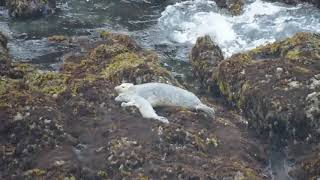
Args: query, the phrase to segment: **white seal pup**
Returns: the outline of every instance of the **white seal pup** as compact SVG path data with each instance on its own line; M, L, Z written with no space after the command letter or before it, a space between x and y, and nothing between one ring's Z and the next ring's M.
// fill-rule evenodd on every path
M215 113L214 109L209 107L202 103L198 97L192 93L184 89L174 86L168 84L160 83L147 83L143 84L135 85L131 83L124 83L115 87L116 92L120 94L124 93L138 96L142 97L150 103L152 107L165 106L170 106L181 107L186 108L192 110L199 110L203 111L212 117Z
M137 107L142 116L145 118L155 119L160 121L164 123L169 123L169 122L166 117L158 116L153 108L149 102L143 98L139 96L130 94L122 93L114 99L116 100L114 101L122 102L121 105L122 107L133 106Z

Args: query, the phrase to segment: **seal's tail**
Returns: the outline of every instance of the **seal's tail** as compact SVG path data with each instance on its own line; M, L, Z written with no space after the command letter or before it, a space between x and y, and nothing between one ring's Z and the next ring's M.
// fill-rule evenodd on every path
M214 109L209 107L204 104L199 104L196 108L196 110L200 110L204 112L210 116L211 117L213 117L215 113Z

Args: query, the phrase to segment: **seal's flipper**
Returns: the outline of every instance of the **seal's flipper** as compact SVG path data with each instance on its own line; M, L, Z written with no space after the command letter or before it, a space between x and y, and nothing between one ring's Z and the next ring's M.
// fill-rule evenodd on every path
M122 102L121 105L121 107L136 106L137 105L133 102Z
M167 118L160 116L158 116L157 120L162 121L160 122L167 123L168 125L169 122Z
M215 110L214 109L207 106L203 104L200 104L196 106L196 110L200 110L204 112L211 117L213 117L215 113Z
M169 123L168 119L167 119L164 117L158 116L150 103L145 99L141 97L136 97L134 102L136 106L139 110L142 116L145 118L155 119L160 121L164 123Z

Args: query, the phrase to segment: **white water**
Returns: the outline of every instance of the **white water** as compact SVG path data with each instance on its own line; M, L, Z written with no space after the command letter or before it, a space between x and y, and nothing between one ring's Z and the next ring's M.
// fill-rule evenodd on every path
M225 55L229 56L235 53L251 49L259 45L270 42L290 36L297 32L320 32L320 10L310 5L289 6L281 3L276 3L264 2L260 0L254 0L246 4L243 14L239 16L230 16L227 12L220 10L216 7L215 3L210 0L195 0L191 1L185 1L171 5L166 8L158 22L158 25L161 29L165 40L175 44L179 44L185 47L190 46L196 42L197 37L205 35L210 35L213 39L222 49ZM182 48L181 51L187 51L191 48ZM189 54L186 52L179 52L176 54Z
M265 43L270 42L290 36L297 32L305 31L314 32L320 32L320 10L310 5L289 6L284 4L264 2L260 0L247 0L243 14L239 16L232 16L217 7L213 0L189 0L166 6L166 3L151 4L147 3L137 3L133 1L103 0L63 0L59 3L60 11L54 15L37 19L32 19L20 21L8 18L6 10L0 10L0 31L4 32L10 36L9 46L11 54L17 60L21 59L35 63L56 63L60 61L59 54L66 49L47 42L47 37L53 35L61 35L76 36L83 35L92 37L97 37L102 28L117 32L124 32L135 38L142 47L157 51L163 60L171 66L175 63L179 64L187 61L190 50L198 37L209 34L222 49L227 57L234 53L244 51ZM174 69L179 70L183 68L179 65ZM170 2L179 0L169 0Z

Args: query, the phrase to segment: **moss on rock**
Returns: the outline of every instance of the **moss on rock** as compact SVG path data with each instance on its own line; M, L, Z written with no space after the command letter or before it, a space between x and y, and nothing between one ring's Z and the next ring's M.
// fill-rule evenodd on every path
M217 87L213 87L211 86L215 83L209 81L213 80L211 78L211 77L214 71L215 72L217 68L219 63L224 59L221 49L211 40L210 36L206 35L208 36L200 37L197 39L196 43L192 49L190 56L190 61L192 65L194 74L200 82L202 87L209 90L209 91L214 89Z
M100 32L100 37L106 39L110 36L111 33L108 31L103 30L103 31Z
M11 74L10 73L11 60L9 58L7 46L7 39L5 35L1 32L0 33L0 76L5 75Z
M48 40L52 42L58 42L56 43L66 42L67 43L71 41L71 39L65 36L61 35L56 35L48 37Z
M153 54L149 54L144 56L139 55L135 53L122 53L112 58L109 64L107 64L105 69L101 72L102 76L108 79L117 84L118 84L124 81L137 83L140 84L140 83L156 81L161 82L172 82L173 79L169 72L163 68L161 66L158 61L157 56Z
M83 79L92 79L95 75L95 79L106 79L115 85L125 81L134 83L155 82L153 81L179 84L167 70L161 66L156 53L142 50L128 35L114 34L108 32L106 36L103 36L106 42L97 46L88 53L88 55L81 57L81 59L71 63L66 62L63 67L64 71L72 76L76 76ZM87 76L91 74L91 78Z
M318 88L314 89L309 88L313 77L320 73L320 45L320 37L318 34L302 33L298 33L294 36L284 40L263 46L258 47L248 52L235 55L220 63L218 70L212 77L217 84L221 92L230 103L243 110L246 115L251 118L251 124L257 128L263 130L274 130L280 133L293 135L294 131L299 131L299 138L305 138L310 134L317 133L317 130L320 126L319 122L315 122L307 116L307 103L305 99L310 93L320 90ZM276 101L277 106L272 105ZM314 116L320 116L315 114Z
M231 14L235 16L239 15L243 12L244 2L242 0L239 0L235 1L228 6L228 8Z
M61 93L67 89L66 83L69 77L63 74L56 72L44 72L35 70L34 72L28 73L24 76L25 81L29 88L33 91L38 91L47 95L52 95Z
M235 16L240 15L243 11L244 5L244 1L242 0L214 0L216 3L218 7L227 9L231 14L231 15Z
M142 118L136 111L129 112L121 108L114 100L115 95L114 86L124 81L136 83L153 82L164 82L179 85L167 70L161 66L157 54L149 51L142 50L134 45L134 41L125 36L109 34L107 38L99 43L84 56L72 56L64 61L60 72L45 72L36 70L32 65L16 63L10 65L11 71L21 71L22 78L15 78L5 75L0 77L0 105L0 114L1 120L0 133L1 137L0 146L0 157L0 179L9 179L13 177L19 179L106 179L110 178L123 179L179 179L231 179L238 176L258 179L263 179L262 171L264 156L261 143L255 141L255 137L249 137L246 131L235 125L240 122L239 117L227 112L212 118L187 110L169 108L165 112L159 109L159 114L165 113L170 121L170 126L164 125L159 122ZM242 87L247 90L247 85ZM225 122L231 123L230 127Z

